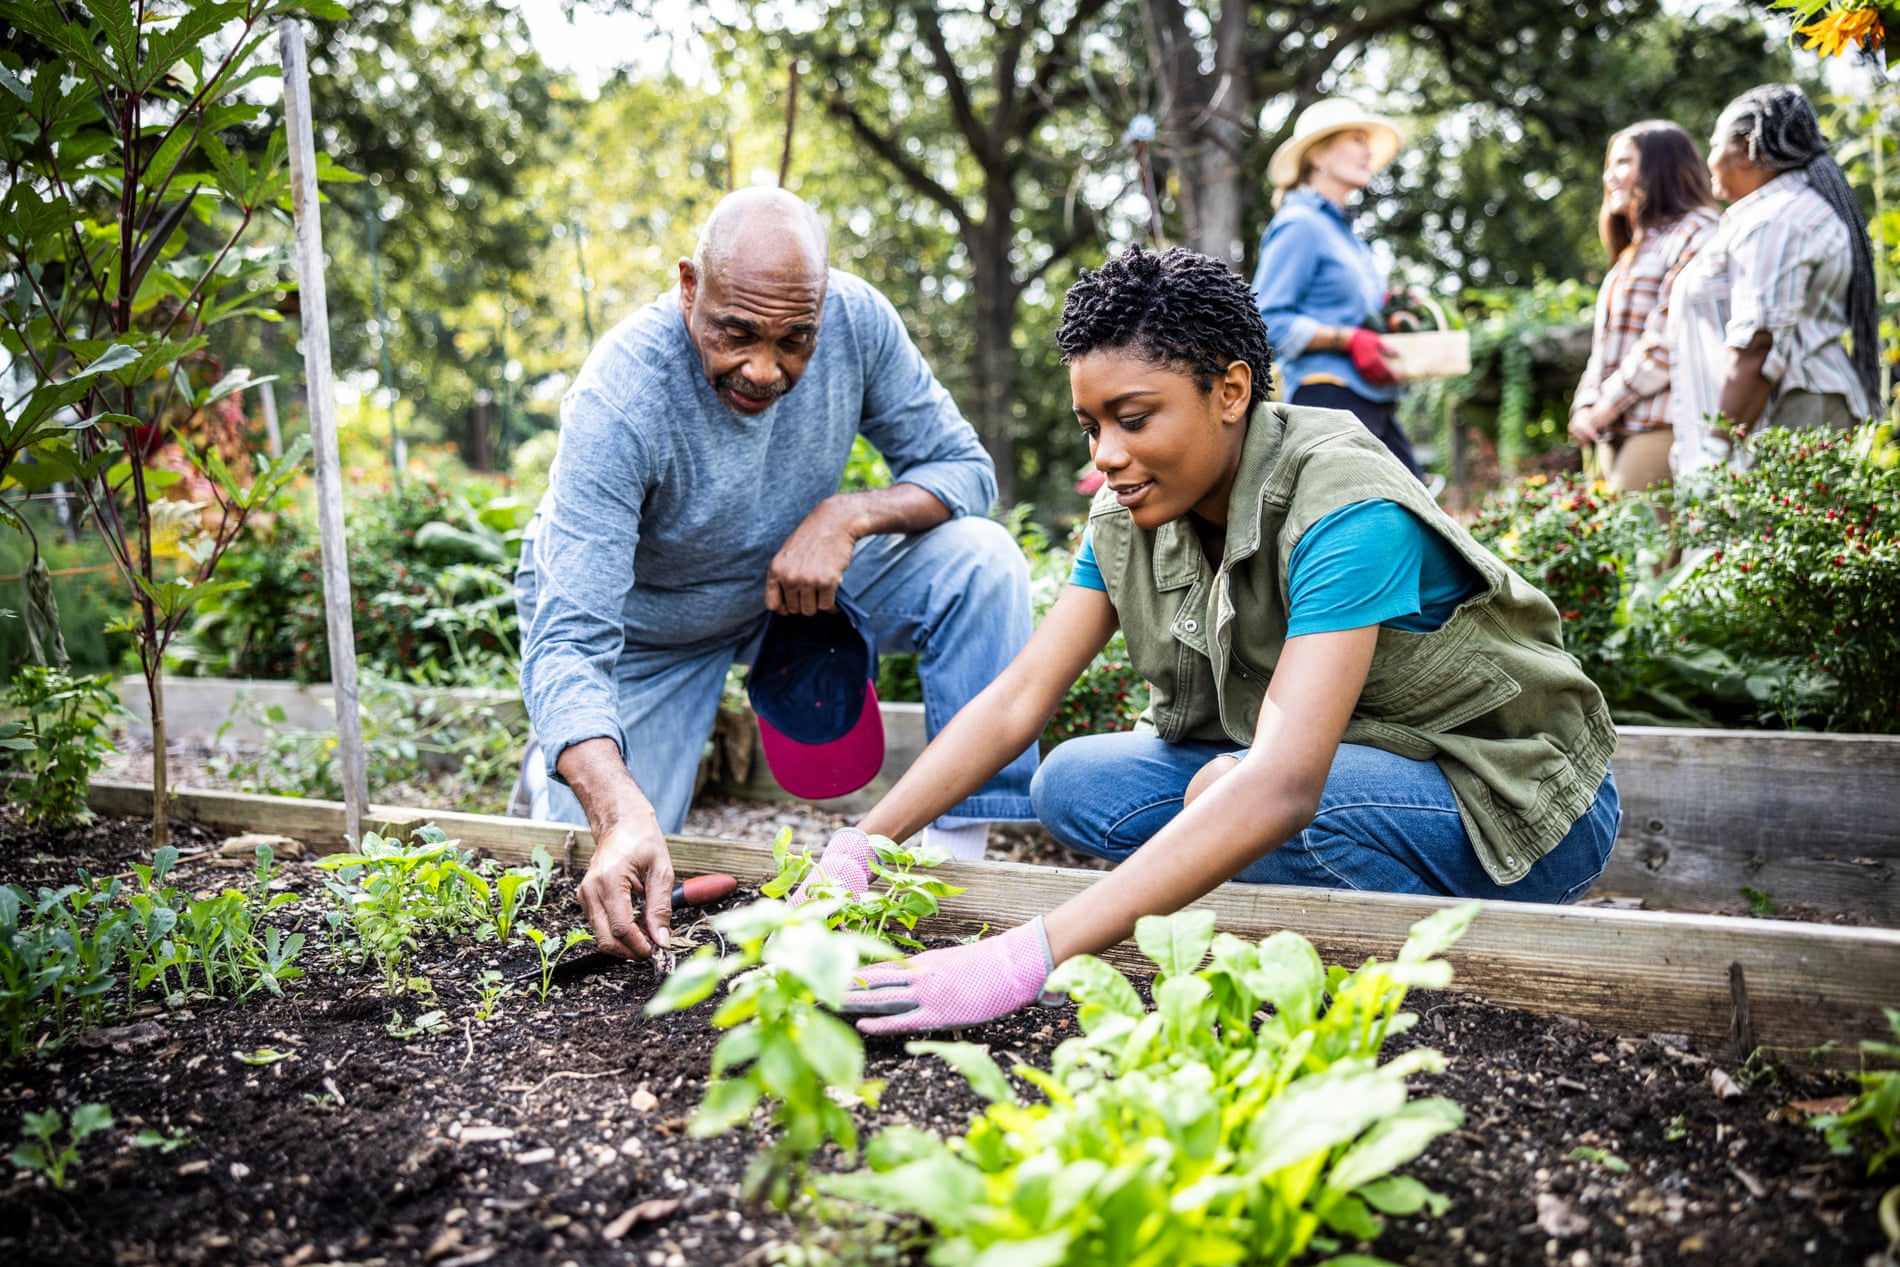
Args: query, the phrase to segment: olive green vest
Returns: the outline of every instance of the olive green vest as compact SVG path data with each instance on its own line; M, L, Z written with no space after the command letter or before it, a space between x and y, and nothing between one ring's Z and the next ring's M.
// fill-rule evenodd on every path
M1181 519L1151 532L1137 528L1106 487L1090 509L1089 536L1135 668L1152 686L1151 705L1138 724L1171 741L1199 740L1251 745L1262 701L1287 637L1288 564L1303 534L1324 515L1367 498L1393 500L1437 531L1488 585L1434 632L1414 633L1381 626L1368 676L1343 740L1438 764L1453 789L1468 836L1487 871L1500 884L1511 884L1560 841L1597 795L1615 745L1615 731L1600 692L1563 647L1560 617L1550 599L1510 570L1441 510L1421 486L1350 413L1276 404L1262 407L1252 418L1229 508L1225 554L1217 570L1209 567L1192 525Z

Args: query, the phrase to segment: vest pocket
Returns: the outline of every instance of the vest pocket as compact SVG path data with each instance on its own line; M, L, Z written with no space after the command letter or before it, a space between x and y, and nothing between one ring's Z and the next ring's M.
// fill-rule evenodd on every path
M1393 682L1363 689L1354 717L1433 732L1451 731L1519 696L1522 688L1495 660L1471 650L1455 656L1437 656Z

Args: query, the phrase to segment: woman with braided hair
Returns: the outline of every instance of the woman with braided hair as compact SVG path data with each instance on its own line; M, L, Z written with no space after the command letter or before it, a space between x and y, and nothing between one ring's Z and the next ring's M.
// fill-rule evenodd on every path
M1735 443L1764 428L1849 427L1867 418L1878 402L1876 288L1866 222L1852 190L1830 152L1812 107L1797 87L1763 84L1727 105L1711 136L1709 168L1715 193L1730 205L1710 242L1677 279L1671 302L1670 339L1679 371L1672 408L1676 439L1671 463L1678 474L1731 460ZM1840 339L1851 336L1852 354Z
M1036 1000L1057 962L1119 943L1143 915L1178 911L1227 880L1550 902L1579 898L1604 870L1620 815L1609 764L1615 736L1602 695L1565 652L1555 607L1439 510L1423 487L1350 412L1265 401L1269 340L1246 283L1222 262L1179 248L1157 254L1134 248L1075 282L1056 339L1069 370L1075 417L1104 476L1068 586L1010 667L954 718L858 827L836 833L817 865L833 882L858 891L869 882L870 834L905 840L1035 740L1076 679L1119 629L1133 665L1151 684L1151 706L1134 732L1087 735L1054 748L1031 787L1037 816L1064 845L1120 864L1111 874L1044 916L994 937L867 969L846 1003L867 1033L979 1024Z

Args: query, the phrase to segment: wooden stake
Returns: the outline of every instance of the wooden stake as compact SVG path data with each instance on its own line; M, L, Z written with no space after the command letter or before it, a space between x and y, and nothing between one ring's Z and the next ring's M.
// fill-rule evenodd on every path
M351 840L359 839L367 798L367 773L359 713L352 615L330 349L315 156L304 34L296 19L286 19L279 27L284 83L285 112L292 185L308 401L315 464L327 628L345 796L345 829Z

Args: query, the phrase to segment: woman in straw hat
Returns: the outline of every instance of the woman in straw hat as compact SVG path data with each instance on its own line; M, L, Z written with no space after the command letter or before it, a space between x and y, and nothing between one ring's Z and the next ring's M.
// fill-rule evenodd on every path
M1280 364L1289 403L1347 410L1357 416L1415 476L1423 474L1395 413L1401 386L1386 358L1386 347L1378 334L1363 323L1379 314L1386 294L1386 277L1368 246L1353 231L1347 203L1399 152L1400 135L1392 123L1340 98L1319 101L1300 114L1291 137L1276 150L1268 168L1278 210L1263 238L1253 289Z

